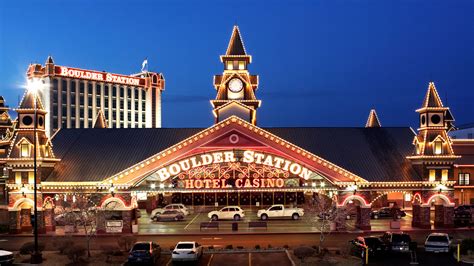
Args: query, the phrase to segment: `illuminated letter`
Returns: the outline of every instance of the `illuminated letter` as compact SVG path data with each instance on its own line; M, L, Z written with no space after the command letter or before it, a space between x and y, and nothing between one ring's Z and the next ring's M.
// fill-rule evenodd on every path
M245 182L245 183L244 187L249 188L247 187L252 187L250 179L246 179Z
M157 172L159 176L161 181L168 179L170 176L170 175L167 170L166 168L161 168L163 169L159 169Z
M226 180L225 179L221 179L221 188L225 188L226 186Z
M61 75L66 76L68 76L68 68L64 67L60 67L61 69Z
M254 152L252 151L244 151L243 156L244 154L243 161L245 163L253 163L254 161Z
M301 166L295 163L291 164L290 168L290 172L295 175L299 175L299 174L301 171Z
M202 155L201 156L202 163L203 167L204 165L208 165L212 163L212 156L209 154L204 154Z
M193 180L185 180L185 188L189 189L193 189L194 188L193 184Z
M263 163L265 165L274 167L273 166L273 157L270 155L268 155L265 159Z
M196 157L191 157L190 160L192 165L191 168L193 168L201 166L202 163L200 162L196 162Z
M194 181L194 187L197 189L199 189L203 187L203 183L202 180L198 180L200 179Z
M203 180L205 187L206 188L210 188L210 186L212 181L208 179L204 179L206 180Z
M260 184L259 179L253 179L252 182L253 187L255 188L259 188L260 186Z
M284 159L277 157L274 158L275 164L273 165L277 168L280 168L281 170L281 163L285 162L284 161Z
M256 159L256 163L258 164L262 164L262 160L265 155L261 153L255 153L255 155L254 155Z
M267 181L267 185L266 183L267 187L274 187L275 185L275 180L272 178L268 178L270 179L266 179Z
M301 173L300 172L300 177L304 178L305 180L309 179L312 172L306 168L304 167L303 166Z
M242 186L242 179L236 179L235 182L235 187L237 188L241 188Z
M112 76L109 72L106 76L106 80L107 82L111 82L112 80Z
M185 159L187 160L180 161L179 164L182 170L182 171L186 171L190 169L190 166L189 159Z
M214 159L213 163L222 163L223 161L222 153L221 152L217 152L212 154L213 155L213 159Z
M288 171L288 168L291 162L287 160L285 160L285 163L282 169L285 171Z
M219 185L219 180L217 179L213 179L212 182L212 188L221 188L219 187L220 183Z
M276 180L276 186L280 188L284 186L284 180L280 178L279 178L277 179Z
M224 151L224 162L233 162L235 161L234 152L230 151L226 151L225 153Z
M180 172L180 168L178 164L175 163L175 164L170 165L169 167L169 171L171 175L175 175L179 173Z

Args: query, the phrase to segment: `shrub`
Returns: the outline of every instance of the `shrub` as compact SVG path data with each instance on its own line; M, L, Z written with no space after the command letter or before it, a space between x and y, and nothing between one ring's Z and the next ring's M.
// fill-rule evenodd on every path
M28 255L33 254L33 253L35 250L34 246L34 242L28 242L26 243L25 243L20 247L19 252L22 255ZM45 244L41 242L39 242L38 245L38 251L41 252L44 250L45 246Z
M106 261L104 262L109 262L110 258L110 257L115 256L122 256L123 254L123 253L117 246L109 245L104 245L102 246L101 247L102 253L106 255Z
M283 247L285 249L289 249L289 247L286 243Z
M472 251L474 251L474 239L470 238L467 238L462 240L460 248L461 254L466 255L470 249L471 252Z
M77 245L69 247L66 251L65 250L67 257L72 261L70 262L76 263L80 262L83 256L87 255L86 254L87 249L83 246L75 246Z
M242 246L237 246L237 249L244 249L244 247Z
M0 225L0 233L8 233L9 231L9 227L8 223L7 225L2 224L4 225Z
M137 237L133 236L120 236L122 237L118 238L117 243L120 249L127 252L132 248L133 244L137 241Z
M304 262L304 259L313 255L316 251L316 250L311 247L306 246L303 246L295 248L293 252L295 256L301 260L301 262Z
M228 245L227 244L226 249L233 249L233 246L232 245Z
M272 249L273 248L271 244L268 244L268 249Z
M259 244L257 244L256 246L255 244L255 249L257 250L261 250L259 249L261 248Z
M72 238L68 238L60 238L56 239L53 241L53 245L60 253L61 254L65 254L66 249L69 248L75 244L75 243Z

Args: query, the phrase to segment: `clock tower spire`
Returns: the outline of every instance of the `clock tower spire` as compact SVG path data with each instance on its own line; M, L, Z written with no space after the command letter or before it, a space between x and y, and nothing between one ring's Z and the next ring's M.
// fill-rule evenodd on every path
M224 70L223 75L214 75L214 86L217 92L216 100L211 100L216 123L217 123L233 115L237 116L253 124L256 124L256 109L260 107L261 101L257 99L255 95L258 85L258 75L249 75L248 66L252 61L252 56L247 54L238 26L234 26L232 33L225 55L221 55L220 59L224 66Z

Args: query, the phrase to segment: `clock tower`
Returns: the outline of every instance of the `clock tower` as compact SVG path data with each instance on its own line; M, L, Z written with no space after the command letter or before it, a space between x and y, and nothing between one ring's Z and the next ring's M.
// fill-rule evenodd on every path
M233 115L237 116L255 125L256 123L256 109L260 107L261 101L257 99L255 95L258 85L258 75L249 75L248 66L252 61L252 57L246 53L245 47L238 26L234 26L233 30L225 55L221 55L220 59L224 66L224 71L222 75L215 75L213 84L217 92L216 100L210 100L213 107L213 113L215 117L215 124Z

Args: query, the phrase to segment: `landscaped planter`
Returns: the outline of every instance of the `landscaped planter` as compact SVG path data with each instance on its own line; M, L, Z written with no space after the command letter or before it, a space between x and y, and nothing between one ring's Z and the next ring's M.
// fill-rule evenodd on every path
M75 233L77 231L77 227L74 225L65 225L64 229L65 231L65 233Z
M132 224L132 233L135 233L133 234L138 233L138 224Z

